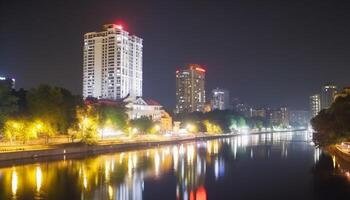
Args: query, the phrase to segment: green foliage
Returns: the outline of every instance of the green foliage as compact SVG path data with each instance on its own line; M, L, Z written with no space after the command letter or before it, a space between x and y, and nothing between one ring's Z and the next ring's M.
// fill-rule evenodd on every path
M69 132L73 132L77 134L73 137L81 140L81 141L87 144L93 144L97 142L98 136L99 117L98 112L96 108L92 106L79 106L77 109L76 114L77 120L75 125L73 129L76 129L72 131Z
M130 121L130 125L134 128L135 128L142 134L143 134L151 132L152 127L155 125L151 119L147 117L142 117L137 119L131 120Z
M109 105L103 104L101 105L96 105L96 108L99 115L99 126L102 127L106 126L111 126L116 129L124 131L127 129L128 117L128 116L126 112L127 110L124 103L117 106L115 105Z
M324 146L337 143L343 141L350 139L350 96L345 97L340 97L333 103L329 109L323 110L314 118L310 121L315 131L314 136L314 141L316 145L320 146Z
M10 141L11 143L14 141L21 141L25 143L29 140L38 138L38 135L39 137L41 133L49 133L49 134L54 131L49 129L51 128L47 126L42 122L38 120L33 120L21 117L17 117L17 118L6 119L4 126L4 139Z
M9 88L1 84L0 85L0 127L3 127L5 120L11 115L15 113L18 109L17 102L17 98L11 94L11 92Z
M204 123L206 121L211 123L209 124L215 124L215 129L217 133L220 128L221 133L222 132L229 132L236 129L241 126L246 126L246 121L244 117L237 113L233 111L227 110L215 110L210 112L204 113L199 112L187 113L180 114L176 116L175 117L175 121L179 121L184 122L181 124L185 125L189 123L197 125L196 126L199 130L197 131L203 132L207 132L208 124Z
M75 119L75 109L77 105L81 104L81 99L78 97L73 95L67 90L63 88L48 86L50 85L40 85L38 88L32 89L27 93L28 109L29 113L33 118L40 119L46 123L57 133L66 133L68 129Z

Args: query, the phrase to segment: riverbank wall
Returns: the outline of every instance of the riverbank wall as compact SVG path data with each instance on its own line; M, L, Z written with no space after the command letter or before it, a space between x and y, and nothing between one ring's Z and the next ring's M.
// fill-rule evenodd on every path
M22 151L8 152L0 153L0 161L6 161L27 159L35 159L45 157L66 156L76 154L82 154L91 155L115 152L135 150L150 148L165 145L178 144L187 142L200 141L238 136L237 134L222 134L218 135L209 135L197 136L181 138L171 138L167 140L153 141L139 141L123 143L97 144L93 145L89 145L78 143L74 143L63 145L54 145L50 148L37 150L26 150ZM255 132L248 135L260 134L273 133L277 132ZM292 130L288 131L278 131L281 132L289 132ZM293 130L291 131L304 131L302 130Z

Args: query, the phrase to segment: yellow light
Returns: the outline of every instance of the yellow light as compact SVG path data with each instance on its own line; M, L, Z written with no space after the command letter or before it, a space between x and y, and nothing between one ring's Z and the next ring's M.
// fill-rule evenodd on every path
M160 126L159 125L155 125L155 127L154 127L157 132L160 131Z
M88 117L84 117L83 120L83 125L88 125L89 121L89 118Z
M13 121L12 126L17 129L18 127L19 129L19 123L15 122L14 123Z
M83 185L86 190L87 188L87 177L85 175L83 178Z
M108 189L108 193L109 199L112 199L113 195L113 189L109 184Z
M134 134L138 133L138 129L137 128L133 128L132 131Z
M36 188L38 192L40 191L42 183L42 171L39 165L38 167L37 165L36 170Z
M13 195L16 195L17 190L18 186L18 177L15 169L13 169L12 174L11 180L12 192Z
M108 182L109 182L110 178L110 163L107 159L105 162L105 181Z
M156 176L158 176L160 168L160 158L157 150L155 153L154 160L155 164L154 162L155 166L155 172Z
M192 132L196 131L195 130L195 126L192 124L188 124L186 127L187 131Z
M37 123L36 126L36 127L39 131L42 127L42 124L41 123Z

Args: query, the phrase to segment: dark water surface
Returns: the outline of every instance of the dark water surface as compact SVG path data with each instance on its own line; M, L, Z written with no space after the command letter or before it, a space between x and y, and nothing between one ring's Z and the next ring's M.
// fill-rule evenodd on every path
M41 162L0 168L0 199L6 199L29 200L34 199L67 200L92 199L96 200L133 199L183 199L187 200L222 199L341 199L349 199L350 187L350 172L338 163L336 157L328 155L313 146L306 132L295 132L293 133L279 133L256 135L245 135L222 139L182 144L149 149L74 159L68 159L59 161Z

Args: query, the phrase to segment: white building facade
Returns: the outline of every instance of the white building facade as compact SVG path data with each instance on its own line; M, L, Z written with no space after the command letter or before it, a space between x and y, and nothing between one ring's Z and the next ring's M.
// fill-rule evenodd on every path
M310 96L309 100L310 106L310 117L312 118L318 115L318 114L321 110L321 98L319 94L315 94L315 95Z
M161 105L157 102L153 100L149 99L146 100L141 97L138 97L135 99L128 98L124 100L127 102L126 108L127 106L128 110L127 113L129 117L129 119L137 119L143 117L147 117L153 120L154 121L160 121L162 114L163 110Z
M132 97L142 96L142 81L143 55L143 40L135 35L129 35L129 32L125 31L122 26L113 24L108 24L103 26L103 31L99 32L92 32L84 34L84 44L83 81L83 98L92 97L103 99L110 99L114 100L123 98L129 95Z

